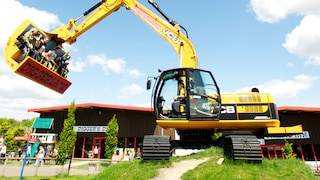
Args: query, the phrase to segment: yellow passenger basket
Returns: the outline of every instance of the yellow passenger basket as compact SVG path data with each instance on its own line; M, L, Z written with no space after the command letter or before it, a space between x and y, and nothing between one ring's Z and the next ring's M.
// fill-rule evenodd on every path
M43 37L47 37L49 40L45 47L47 51L52 50L59 45L61 49L60 54L70 54L60 46L54 39L52 34L47 33L43 31L35 25L29 20L26 20L20 25L9 39L6 45L4 53L5 57L5 60L12 71L27 78L59 93L64 93L69 87L72 83L66 79L68 71L66 68L62 68L58 72L58 65L53 62L49 68L45 62L43 57L37 60L31 55L31 49L27 52L23 60L19 62L20 57L22 54L22 50L18 46L19 41L20 37L24 35L28 31L32 28L36 28L40 32Z

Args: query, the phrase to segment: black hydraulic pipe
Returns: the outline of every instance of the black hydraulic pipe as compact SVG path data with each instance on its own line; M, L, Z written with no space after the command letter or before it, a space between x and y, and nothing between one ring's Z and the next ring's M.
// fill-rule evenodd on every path
M169 16L164 13L164 10L163 12L154 0L148 0L148 1L161 15L173 26L177 25L176 24L176 22L169 18ZM187 31L183 26L179 25L179 27L181 27L185 32L187 38L188 38L188 34Z
M161 15L173 26L175 26L176 23L171 19L161 10L157 4L157 3L152 0L148 0L148 1Z
M92 7L88 10L83 13L84 16L88 15L90 13L97 8L103 4L106 0L103 0L101 1Z

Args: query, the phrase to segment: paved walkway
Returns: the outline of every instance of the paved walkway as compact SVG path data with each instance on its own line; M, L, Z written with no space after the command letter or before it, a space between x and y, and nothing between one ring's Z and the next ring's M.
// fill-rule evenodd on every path
M24 166L23 177L30 176L55 176L62 173L66 173L68 170L68 164L63 166L57 165L46 165L39 167L35 167L31 164ZM83 169L81 169L71 168L73 167L87 164L91 161L83 161L79 162L75 162L71 164L70 175L94 175L98 173L99 173L96 168L97 167L91 166L89 166L87 170ZM22 166L18 166L8 165L7 166L1 165L0 168L0 177L20 177Z
M186 172L192 169L193 169L202 163L203 163L209 160L209 158L205 158L203 159L194 159L186 160L178 162L173 163L171 167L169 168L160 168L159 171L159 175L156 177L151 180L178 180L182 179L180 177Z
M306 164L310 167L312 171L319 171L320 169L320 162L316 161L305 161Z

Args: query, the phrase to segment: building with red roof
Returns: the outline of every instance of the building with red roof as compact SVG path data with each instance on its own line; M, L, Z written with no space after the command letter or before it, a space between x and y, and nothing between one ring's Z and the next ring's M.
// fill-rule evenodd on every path
M105 134L106 126L115 114L119 125L118 140L118 148L133 149L136 151L140 148L142 149L142 143L144 135L151 134L166 134L174 136L174 130L161 130L161 128L157 126L155 117L151 108L141 107L125 106L91 103L85 103L83 104L75 104L76 111L75 113L76 123L74 129L77 133L77 139L73 156L83 158L90 157L90 153L94 152L95 148L98 148L98 154L94 154L98 158L104 158L104 144L106 136ZM51 134L54 133L59 135L63 128L63 122L67 117L69 105L65 105L61 106L45 107L29 109L28 112L36 112L40 113L40 118L36 119L37 122L46 119L51 118L55 121L52 124L52 128L48 129L47 127L40 128L38 127L36 131L40 134L47 133Z
M100 158L104 158L105 127L115 114L119 124L118 145L118 149L134 149L136 153L142 146L143 137L148 134L163 135L170 135L174 140L175 136L174 130L167 130L163 129L156 124L156 120L153 114L153 108L114 105L91 103L86 103L82 104L75 104L76 110L75 116L76 120L75 130L78 134L73 157L88 158L91 152L96 152L95 157ZM278 112L280 117L281 126L293 126L298 124L302 124L304 130L304 134L278 137L265 137L261 142L264 157L273 158L285 158L281 150L284 146L285 139L293 145L294 154L298 157L304 160L318 160L320 153L320 135L319 131L320 123L320 108L314 107L292 106L283 106L278 108ZM40 118L53 118L54 122L50 131L59 135L63 127L63 123L67 116L69 105L57 106L28 109L29 112L36 112L40 113ZM36 132L43 133L40 128Z
M293 151L296 156L304 160L311 161L317 161L320 156L320 135L319 131L320 125L320 108L316 107L294 106L282 106L278 107L278 111L281 123L281 126L288 126L300 124L302 125L304 132L303 134L294 135L282 137L265 137L265 145L261 146L264 152L265 157L266 156L278 158L283 158L283 154L281 152L281 148L283 148L285 139L290 143L292 143Z

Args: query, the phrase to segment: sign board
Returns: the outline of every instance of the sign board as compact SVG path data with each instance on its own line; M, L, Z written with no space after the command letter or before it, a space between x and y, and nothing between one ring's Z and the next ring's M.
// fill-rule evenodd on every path
M74 126L74 131L79 132L106 132L106 126Z
M297 134L285 136L280 136L278 137L274 136L272 137L273 136L269 137L264 137L265 140L269 140L282 139L309 139L310 137L309 132L307 131L303 131L303 133L301 134Z
M38 83L43 85L59 93L63 94L68 88L71 84L71 82L66 79L65 79L56 73L50 70L43 66L39 63L34 61L33 59L29 57L23 61L19 67L15 72Z

